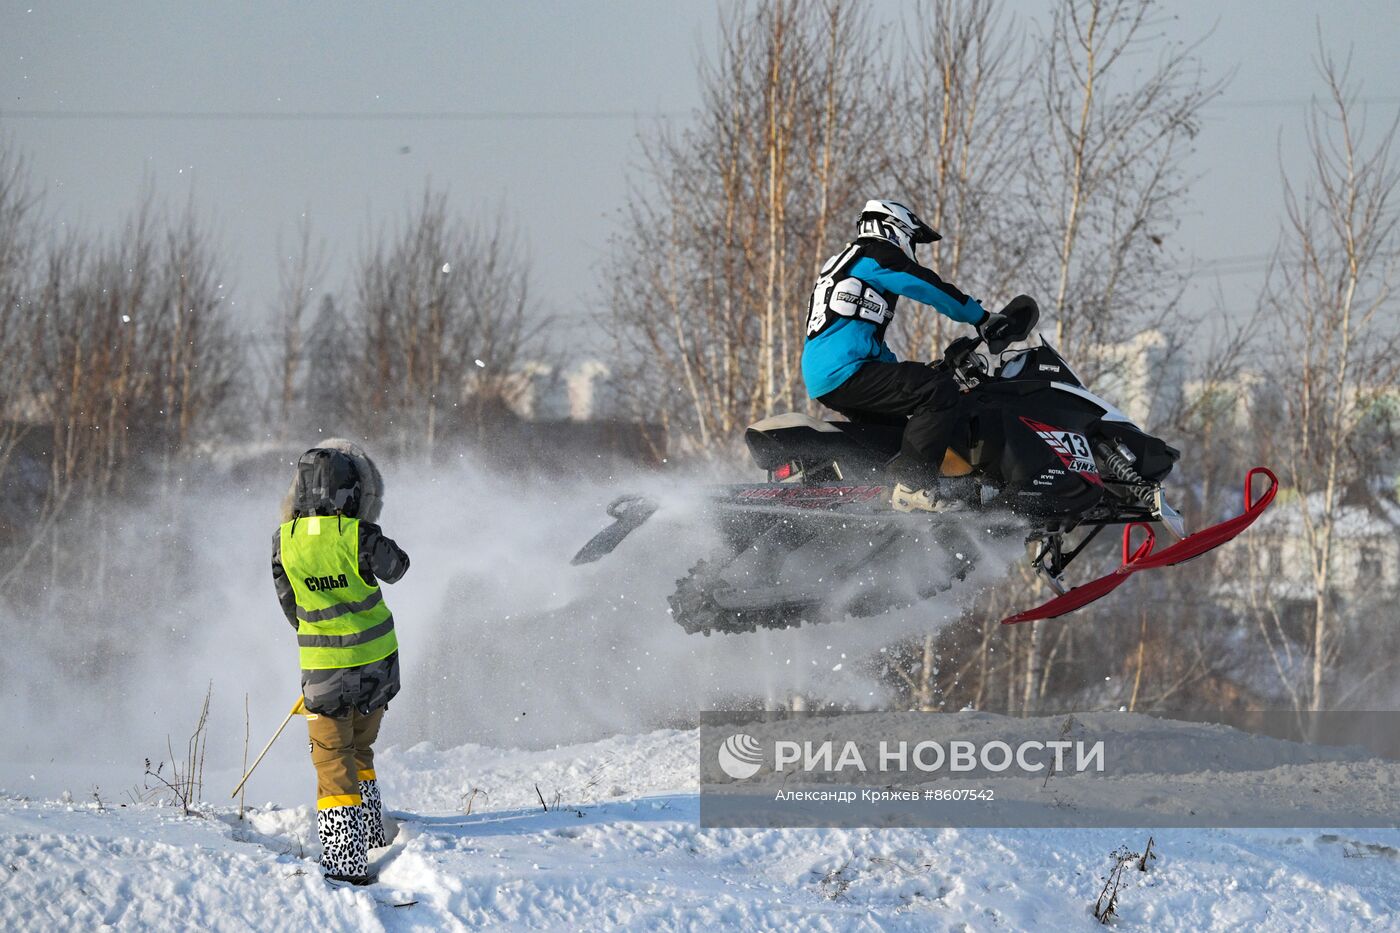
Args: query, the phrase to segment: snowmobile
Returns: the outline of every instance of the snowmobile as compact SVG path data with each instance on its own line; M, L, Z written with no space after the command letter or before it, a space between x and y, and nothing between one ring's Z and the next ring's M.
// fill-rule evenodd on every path
M890 508L886 466L900 448L903 424L823 420L797 412L769 417L746 428L745 441L754 463L767 472L767 481L715 487L708 491L724 542L720 552L697 563L669 599L673 619L689 633L740 632L876 614L932 595L967 577L986 543L1024 535L1030 565L1057 595L1044 604L1002 619L1007 624L1059 617L1101 597L1141 570L1181 563L1229 541L1255 520L1273 499L1279 483L1268 469L1256 466L1245 478L1245 510L1238 516L1188 536L1184 518L1168 503L1163 487L1181 452L1137 426L1126 414L1087 389L1070 365L1042 336L1037 346L1024 346L1039 318L1033 300L1021 303L1010 328L989 343L980 335L954 339L937 365L949 368L962 388L959 430L941 466L943 494L960 497L966 507L960 511L901 513ZM608 554L657 510L657 503L642 496L621 496L606 511L615 520L577 552L573 564L591 563ZM1115 571L1072 589L1065 580L1066 569L1108 527L1122 528L1123 560ZM911 560L939 552L949 564L942 578L907 580ZM1155 552L1155 526L1165 529L1176 542ZM1264 476L1271 485L1256 499L1253 491L1255 476Z

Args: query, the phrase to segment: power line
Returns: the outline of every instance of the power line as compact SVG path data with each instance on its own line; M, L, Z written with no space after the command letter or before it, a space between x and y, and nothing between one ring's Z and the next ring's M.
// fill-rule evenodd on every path
M537 111L524 110L436 111L346 111L324 110L281 111L241 110L206 111L174 110L116 110L0 109L0 119L87 120L109 120L283 122L315 121L368 122L524 122L633 120L643 118L671 119L689 117L693 111L681 110L559 110ZM1314 103L1314 98L1277 98L1271 99L1215 100L1206 105L1207 109L1250 109L1304 106ZM1400 104L1400 96L1378 96L1357 99L1356 104Z
M1301 265L1300 261L1276 254L1258 254L1251 256L1240 256L1198 261L1184 268L1180 271L1190 271L1209 277L1264 273L1277 264L1279 268ZM1383 251L1376 254L1377 259L1388 259L1400 258L1400 252L1390 251Z
M1271 264L1275 262L1275 257L1271 254L1256 254L1197 261L1187 268L1195 274L1211 277L1261 273L1267 271Z
M1226 100L1218 99L1206 104L1207 108L1216 109L1257 109L1275 107L1286 107L1305 106L1322 99L1320 98L1263 98L1259 99ZM1400 96L1375 96L1355 99L1347 102L1358 104L1400 104Z
M1199 260L1197 267L1207 267L1230 266L1242 264L1255 264L1269 261L1274 256L1270 252L1244 255L1230 256Z
M109 111L87 110L0 110L0 119L118 120L286 122L293 121L408 122L435 121L482 122L490 121L507 122L579 120L583 121L652 118L669 118L687 115L682 111L626 111L618 110L572 111L255 111L248 110L208 111L127 110Z

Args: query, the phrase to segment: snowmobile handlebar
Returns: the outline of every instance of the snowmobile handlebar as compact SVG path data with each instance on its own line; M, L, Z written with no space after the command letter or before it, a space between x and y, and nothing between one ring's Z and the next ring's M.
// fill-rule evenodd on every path
M948 368L956 373L961 373L967 368L969 363L977 363L973 371L980 373L983 369L975 351L982 342L980 335L969 335L957 339L948 345L943 354L943 361Z
M995 333L982 333L961 337L949 344L943 356L944 363L954 372L966 376L986 375L984 362L975 352L978 346L985 341L991 354L1000 354L1012 343L1026 340L1039 321L1039 308L1037 302L1029 296L1020 295L1010 301L1001 311L1001 325Z

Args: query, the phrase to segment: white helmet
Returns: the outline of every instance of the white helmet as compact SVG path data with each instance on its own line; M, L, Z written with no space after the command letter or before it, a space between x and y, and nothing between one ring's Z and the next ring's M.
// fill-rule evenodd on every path
M887 240L897 245L912 261L916 244L934 242L942 237L913 213L908 207L892 200L876 199L866 202L859 220L859 238L873 237Z

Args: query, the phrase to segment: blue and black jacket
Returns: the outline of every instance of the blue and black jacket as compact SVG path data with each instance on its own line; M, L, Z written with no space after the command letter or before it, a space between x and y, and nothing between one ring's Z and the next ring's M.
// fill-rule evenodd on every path
M807 337L802 358L803 377L809 397L818 398L838 388L868 361L898 361L883 339L900 295L930 306L955 321L977 326L989 315L980 303L911 259L895 245L883 239L861 237L824 264L809 309Z

